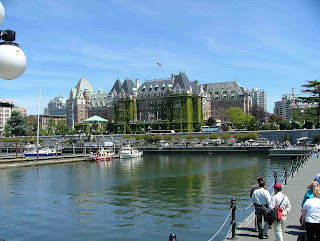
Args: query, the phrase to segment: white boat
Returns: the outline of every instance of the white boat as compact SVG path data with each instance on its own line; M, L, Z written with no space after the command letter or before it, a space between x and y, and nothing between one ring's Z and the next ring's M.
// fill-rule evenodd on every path
M120 150L119 152L120 158L124 158L141 157L143 154L143 152L136 149L129 145L125 146L123 146Z
M39 129L40 121L40 105L41 95L41 91L40 89L39 104L38 116L37 127L37 144L35 145L29 145L25 147L24 156L27 157L47 156L52 156L57 154L56 151L48 147L40 147L39 142Z
M114 152L109 151L111 150L105 149L102 147L95 153L94 160L97 161L104 161L109 160L114 157Z
M27 157L36 157L37 155L42 156L51 156L56 155L56 151L53 150L48 147L39 148L39 152L37 149L37 146L33 145L29 145L25 147L24 156Z

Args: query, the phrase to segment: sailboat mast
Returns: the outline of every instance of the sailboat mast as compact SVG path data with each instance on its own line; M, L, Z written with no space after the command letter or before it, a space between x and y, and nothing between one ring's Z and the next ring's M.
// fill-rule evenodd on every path
M40 89L39 104L38 109L38 113L37 128L37 147L39 147L39 132L40 118L40 107L41 93L41 89Z

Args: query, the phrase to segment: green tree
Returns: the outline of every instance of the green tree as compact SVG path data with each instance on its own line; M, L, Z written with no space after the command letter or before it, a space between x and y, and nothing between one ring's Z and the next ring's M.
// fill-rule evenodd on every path
M202 139L202 140L207 138L205 134L201 134L197 136L197 139Z
M320 142L320 136L317 134L315 134L313 138L314 139L314 143L317 144Z
M163 139L166 140L172 140L172 139L171 135L167 134L165 135L164 135Z
M138 134L137 134L133 136L135 137L134 138L138 141L143 139L143 136Z
M217 133L213 133L209 135L209 139L219 139L219 135Z
M25 117L26 121L26 122L28 129L27 135L30 136L36 136L37 132L37 118L39 118L35 115L30 115Z
M270 130L271 129L270 124L271 123L265 123L261 125L261 130Z
M189 140L195 139L194 135L190 134L189 134L185 137L188 141Z
M144 139L146 143L151 142L153 138L151 134L144 134L143 136L143 140Z
M183 137L181 135L177 135L173 138L178 142L180 142L180 141Z
M290 128L290 122L287 120L283 120L279 122L280 130L289 130Z
M156 142L158 142L162 140L163 138L164 137L160 134L156 134L153 136L153 140Z
M231 134L227 133L223 133L220 138L224 140L224 141L231 138Z
M305 88L302 92L307 94L310 96L299 97L299 99L301 102L311 104L316 106L316 123L315 123L317 127L319 127L320 111L320 82L316 80L307 81L307 84L301 86Z
M253 139L253 140L257 138L258 136L259 135L255 132L249 132L246 134L246 138L249 139Z
M250 122L253 117L251 114L248 114L244 113L243 109L239 108L229 108L225 113L236 126L236 127L240 129L247 128Z
M246 134L242 133L237 133L234 135L234 139L235 138L242 142L242 141L246 139Z
M259 124L255 117L252 117L252 118L249 123L248 126L248 130L250 131L254 131L258 130Z
M7 122L5 126L4 133L7 136L24 136L27 134L28 130L28 126L27 126L25 117L21 116L21 114L20 113L16 111L12 111L10 119Z
M71 128L66 124L64 120L59 120L56 127L56 134L59 135L65 135L70 133L71 132Z
M290 122L290 129L300 129L301 127L299 123L295 121L294 120L291 124Z
M126 135L122 138L125 139L131 139L134 138L130 135Z

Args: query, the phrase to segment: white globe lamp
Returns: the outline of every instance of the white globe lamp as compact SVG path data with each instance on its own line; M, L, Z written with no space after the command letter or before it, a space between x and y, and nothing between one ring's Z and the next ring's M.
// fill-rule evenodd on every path
M0 43L0 78L8 80L16 79L17 78L23 74L26 68L26 63L27 63L25 54L23 52L18 46L18 45L14 43L2 42L4 43Z
M3 6L1 2L0 3L0 26L3 22L5 17L5 11Z

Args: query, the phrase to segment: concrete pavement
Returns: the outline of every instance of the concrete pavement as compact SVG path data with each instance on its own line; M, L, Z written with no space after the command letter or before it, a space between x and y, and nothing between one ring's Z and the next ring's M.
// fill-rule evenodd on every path
M297 240L298 236L300 232L300 225L299 220L301 213L301 203L305 193L307 191L307 187L314 178L317 173L320 173L320 158L315 158L312 156L309 161L304 164L294 176L287 181L287 185L283 185L282 192L287 195L290 201L292 207L291 210L287 216L283 237L285 241ZM252 240L258 240L258 233L254 229L254 217L253 212L248 218L237 226L236 235L236 240L243 240L247 241ZM269 229L269 236L268 240L275 240L274 231L273 229Z

